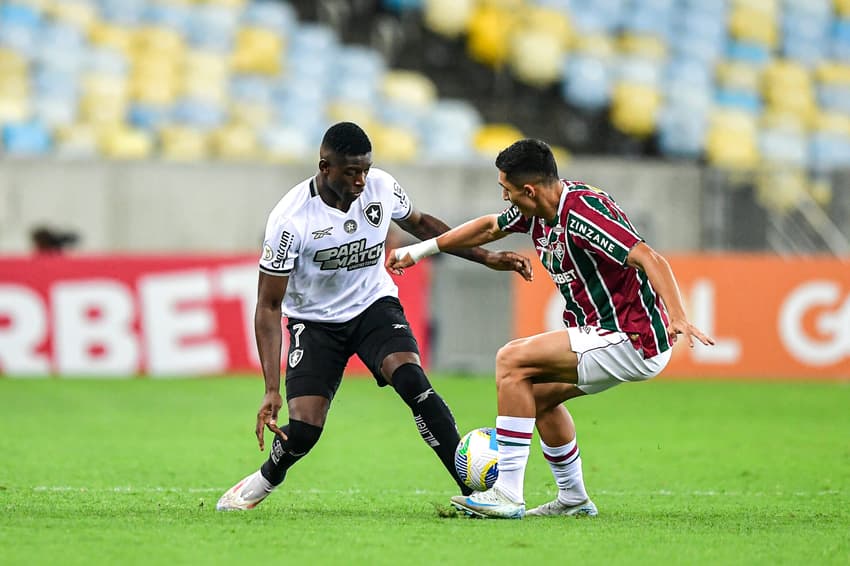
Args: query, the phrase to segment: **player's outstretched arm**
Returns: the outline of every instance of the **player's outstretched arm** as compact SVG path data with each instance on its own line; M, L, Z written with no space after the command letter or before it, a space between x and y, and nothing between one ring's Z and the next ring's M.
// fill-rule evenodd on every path
M503 238L508 234L499 229L495 215L483 216L469 221L453 229L435 217L414 211L406 220L398 223L403 229L424 241L392 251L387 255L386 266L393 273L400 274L405 267L410 267L424 257L443 251L487 266L494 270L516 271L529 281L533 277L531 261L523 255L507 251L489 251L478 246Z
M692 324L688 320L681 294L673 272L667 260L648 245L642 242L636 245L629 253L627 259L627 264L645 272L652 286L661 297L670 317L667 332L674 341L679 333L685 336L690 347L694 348L694 338L706 345L714 345L714 340Z
M277 422L279 411L282 406L282 398L280 394L280 366L282 342L281 315L281 306L288 283L288 276L274 276L260 272L258 284L258 297L254 320L257 345L265 383L265 393L257 414L255 433L257 438L260 450L264 450L264 432L266 427L286 441L286 435L279 429Z

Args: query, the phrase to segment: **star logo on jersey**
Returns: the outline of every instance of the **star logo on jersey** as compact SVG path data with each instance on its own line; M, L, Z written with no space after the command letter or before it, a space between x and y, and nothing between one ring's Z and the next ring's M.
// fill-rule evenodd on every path
M380 202L372 202L364 207L364 215L368 223L377 228L381 223L383 216L382 206Z
M294 349L289 355L288 359L289 367L293 368L298 365L298 363L302 360L303 356L303 349Z
M358 226L356 221L352 220L347 220L344 224L344 231L349 234L350 234L354 233L357 229Z
M320 230L314 231L312 233L314 239L320 239L331 234L333 227L331 226L332 227L325 228Z

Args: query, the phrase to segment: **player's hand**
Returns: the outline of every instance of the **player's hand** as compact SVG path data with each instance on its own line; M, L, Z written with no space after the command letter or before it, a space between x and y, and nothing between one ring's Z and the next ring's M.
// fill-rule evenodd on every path
M267 392L258 411L255 431L260 451L264 450L264 432L266 427L284 440L288 440L286 434L278 427L277 422L279 411L282 406L282 399L279 392Z
M406 246L401 248L389 250L386 257L385 266L387 270L396 275L402 275L404 272L404 268L413 266L415 263L408 252L406 250Z
M531 262L526 256L510 251L497 251L495 252L489 252L485 260L485 265L492 269L502 271L515 271L521 275L526 281L533 281L533 270Z
M714 345L715 342L713 338L705 334L687 320L681 319L671 319L667 329L667 333L673 343L677 340L678 335L684 335L688 341L689 347L693 348L695 344L694 339L695 338L705 345Z

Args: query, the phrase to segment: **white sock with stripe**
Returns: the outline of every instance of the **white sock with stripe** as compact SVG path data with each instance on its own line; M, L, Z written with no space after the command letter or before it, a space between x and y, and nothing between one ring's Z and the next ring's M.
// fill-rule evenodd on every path
M499 487L500 491L517 503L524 503L523 491L524 475L530 451L530 445L535 423L535 418L498 416L496 422L496 429L499 457L498 467L499 471L498 478L495 485Z
M549 464L559 490L558 501L568 505L576 505L588 499L583 480L582 463L576 439L559 447L550 447L541 440L540 444L544 455Z

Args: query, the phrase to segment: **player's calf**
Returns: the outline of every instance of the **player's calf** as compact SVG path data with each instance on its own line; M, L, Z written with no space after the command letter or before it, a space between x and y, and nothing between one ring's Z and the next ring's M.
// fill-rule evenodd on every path
M473 491L458 478L454 463L455 449L461 439L453 416L449 408L442 398L432 387L422 368L418 364L408 363L398 367L392 375L392 385L401 398L411 408L418 431L425 442L433 449L453 478L463 494L468 495Z

